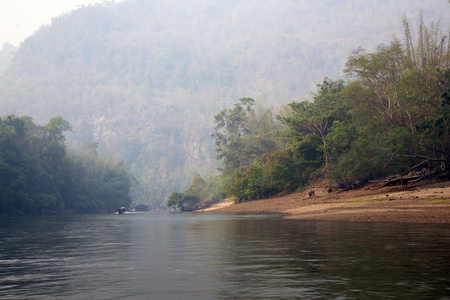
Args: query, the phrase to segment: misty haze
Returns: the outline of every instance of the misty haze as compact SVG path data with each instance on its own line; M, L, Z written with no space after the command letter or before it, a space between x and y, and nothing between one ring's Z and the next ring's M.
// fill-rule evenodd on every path
M0 50L0 299L260 299L264 298L337 299L445 299L449 298L450 148L450 2L446 0L364 0L284 0L213 1L209 0L128 0L83 6L57 17L16 46L6 42Z

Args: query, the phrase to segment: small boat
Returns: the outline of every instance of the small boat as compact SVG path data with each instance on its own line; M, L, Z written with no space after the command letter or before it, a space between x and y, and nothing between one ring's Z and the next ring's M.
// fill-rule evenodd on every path
M123 214L126 210L126 208L125 207L121 207L117 209L118 214Z

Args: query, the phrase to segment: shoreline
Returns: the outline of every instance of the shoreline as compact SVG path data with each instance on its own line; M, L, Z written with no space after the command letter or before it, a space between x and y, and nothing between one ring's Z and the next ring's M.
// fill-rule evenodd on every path
M358 189L346 191L338 190L328 193L326 187L314 187L315 193L314 197L309 197L308 191L236 204L226 201L215 204L208 208L202 210L199 212L225 212L248 213L277 213L284 214L287 219L319 220L360 221L385 222L409 222L432 223L450 223L450 181L444 182L425 182L407 187L396 186L380 187L379 183L372 183Z

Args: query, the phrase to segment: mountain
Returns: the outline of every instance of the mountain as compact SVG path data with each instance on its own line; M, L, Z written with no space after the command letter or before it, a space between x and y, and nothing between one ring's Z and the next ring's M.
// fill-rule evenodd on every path
M350 53L359 47L372 49L381 43L390 41L393 35L402 36L400 21L403 14L414 20L422 9L426 20L444 18L450 7L447 1L387 0L358 1L342 0L309 1L305 0L254 0L242 1L232 0L219 2L208 0L131 0L119 3L108 2L83 7L54 19L22 43L0 80L0 114L30 115L38 123L46 123L52 116L61 115L73 125L73 132L69 137L75 145L98 142L102 151L114 153L127 162L138 182L135 187L134 203L159 207L170 192L187 187L194 173L207 174L217 168L213 143L210 137L213 132L213 115L244 97L252 97L261 102L277 107L293 101L304 100L324 77L339 78Z
M13 45L9 43L5 43L0 50L0 74L2 74L8 67L9 66L14 55L17 50L17 48Z

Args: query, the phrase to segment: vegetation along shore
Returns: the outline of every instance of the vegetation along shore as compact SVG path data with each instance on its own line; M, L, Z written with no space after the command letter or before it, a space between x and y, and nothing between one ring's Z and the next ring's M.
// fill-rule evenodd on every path
M447 184L450 180L450 44L447 18L440 16L450 5L447 1L424 5L422 1L395 2L377 1L345 5L328 0L318 6L310 1L254 1L193 4L185 0L175 5L166 1L127 1L86 6L54 19L21 44L0 71L0 217L88 213L113 213L123 206L129 210L144 205L151 210L174 208L185 211L202 210L230 198L234 204L220 210L288 213L289 217L310 218L447 222L448 199Z
M449 207L450 123L450 41L434 29L426 33L419 25L419 39L413 41L408 20L403 18L404 44L397 38L387 45L381 45L372 53L359 48L350 55L344 71L349 81L325 79L318 85L312 101L292 102L274 118L271 110L259 107L252 98L242 98L231 108L223 110L215 116L215 132L212 136L215 140L219 159L224 161L223 173L214 181L194 178L190 187L181 193L175 192L169 197L169 206L177 206L185 210L202 209L215 202L218 197L211 193L212 182L227 197L237 204L217 209L221 211L287 213L290 217L308 219L437 222L449 222ZM427 35L427 41L446 41L446 50L437 44L428 50L423 45L422 37Z
M361 221L404 222L450 223L450 182L432 182L428 181L411 187L393 186L383 186L379 183L372 183L362 188L351 190L337 190L329 193L327 187L319 186L314 188L315 196L309 197L308 192L297 193L255 201L235 204L231 200L216 204L201 211L253 213L281 213L286 214L286 218L324 220Z

